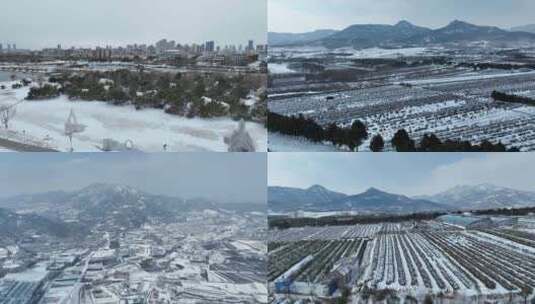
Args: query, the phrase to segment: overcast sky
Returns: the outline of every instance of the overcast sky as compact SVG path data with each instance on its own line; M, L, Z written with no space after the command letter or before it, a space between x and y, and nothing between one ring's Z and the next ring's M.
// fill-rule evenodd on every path
M506 28L515 26L535 23L535 1L531 0L290 0L268 0L269 30L273 32L304 32L319 29L342 29L350 25L371 23L378 24L394 24L401 20L407 20L415 24L435 28L441 27L456 19L482 25L493 25Z
M247 44L248 39L252 39L259 43L265 43L267 24L267 0L93 0L89 1L75 0L48 0L44 1L28 0L18 0L4 3L0 10L0 43L16 43L18 48L32 48L55 47L60 44L65 47L76 46L121 45L137 43L153 43L163 38L183 43L202 42L215 39L219 44Z
M166 154L118 153L78 153L74 154L64 153L4 153L0 160L0 196L10 196L18 194L27 194L58 190L76 190L94 183L108 183L128 185L147 192L187 198L207 198L227 202L245 202L265 203L267 178L265 153L238 154L228 153L170 153Z
M315 184L320 184L330 189L348 194L356 194L362 192L371 187L377 188L388 192L412 196L416 195L433 194L446 190L457 185L476 185L486 183L522 190L535 191L535 170L531 170L535 163L535 154L531 153L520 154L514 153L478 153L472 154L452 153L333 153L270 153L268 160L268 181L270 186L285 186L305 188Z

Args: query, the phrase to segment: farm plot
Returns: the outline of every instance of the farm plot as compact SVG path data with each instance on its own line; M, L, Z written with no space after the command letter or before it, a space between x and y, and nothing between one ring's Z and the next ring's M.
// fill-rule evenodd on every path
M273 281L293 266L308 256L313 256L312 260L293 274L293 280L303 282L319 283L325 281L332 270L334 265L344 258L353 257L361 258L366 247L367 241L363 240L339 240L319 241L303 241L283 244L285 250L278 250L270 252L268 264L268 278L271 283Z
M272 230L269 234L269 242L287 242L305 240L334 240L345 239L366 238L370 238L374 236L378 233L382 233L402 231L412 228L412 224L406 223L383 223L379 224L367 224L344 226L314 227L293 228L282 230Z
M535 151L535 107L492 101L490 95L495 90L506 93L527 96L535 96L535 74L529 72L500 75L473 75L467 78L453 77L447 81L443 79L431 80L423 82L415 81L404 84L392 84L378 87L274 100L269 102L269 111L288 116L301 114L325 127L332 123L342 126L349 126L355 119L365 123L370 134L381 134L387 143L399 129L406 129L412 138L419 140L427 133L435 133L441 140L467 140L477 145L485 140L495 143L501 142L508 147L516 147L523 151ZM359 150L367 150L366 145Z
M535 252L528 251L511 242L504 242L497 238L488 237L488 234L475 231L468 232L454 231L424 231L415 233L400 233L379 235L370 244L365 258L368 265L367 270L359 282L373 289L413 290L424 292L461 293L466 295L483 294L497 294L518 293L526 286L535 287ZM518 237L524 241L528 237L516 233L506 234L516 241ZM494 231L490 232L501 237L501 233Z

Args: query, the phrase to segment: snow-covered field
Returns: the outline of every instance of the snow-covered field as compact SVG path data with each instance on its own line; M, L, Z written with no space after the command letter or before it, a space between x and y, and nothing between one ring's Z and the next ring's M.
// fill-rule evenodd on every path
M289 64L275 63L269 63L268 65L268 69L270 74L280 74L291 73L295 73L295 71L289 68L288 65Z
M99 151L97 146L101 147L103 140L109 138L121 143L132 141L135 149L145 152L162 152L166 143L168 152L189 151L227 151L227 146L224 142L224 137L229 135L238 127L238 123L228 118L210 119L195 118L191 119L167 114L158 109L146 109L138 111L132 106L113 106L103 102L69 101L67 97L63 96L50 100L40 101L25 101L29 88L13 89L0 90L0 105L13 104L17 103L15 116L9 124L9 132L4 129L0 130L0 137L8 138L14 141L35 143L62 151L70 151L70 144L68 139L64 134L64 125L71 110L75 113L79 123L87 126L84 132L73 135L73 147L75 152L84 152ZM246 128L256 143L257 151L267 151L267 131L263 125L255 123L247 122Z
M355 299L360 297L365 285L368 290L390 290L395 296L404 298L407 294L422 301L425 296L431 294L447 303L478 303L478 299L489 300L493 303L501 303L508 300L512 303L524 303L520 291L525 285L535 287L534 273L531 269L535 269L535 237L532 232L526 233L509 226L499 228L482 230L469 230L440 226L439 222L432 221L418 224L419 228L414 230L415 223L389 223L366 225L293 228L284 230L270 230L270 251L269 255L270 271L270 282L275 282L283 276L278 275L296 267L302 259L312 254L314 261L299 266L289 288L293 292L303 294L303 282L313 282L314 292L321 292L322 287L329 284L329 273L333 268L324 265L335 265L347 258L351 259L349 267L359 265L356 280L352 285ZM528 300L534 295L531 290ZM367 240L365 244L358 242Z
M334 152L339 151L335 146L328 144L314 143L302 137L297 137L284 135L277 133L269 132L269 142L268 144L270 152Z
M283 54L289 58L316 58L334 54L343 54L343 58L350 59L379 58L395 58L403 56L412 56L423 55L437 51L441 51L438 49L421 47L390 49L376 48L378 47L363 49L356 49L348 47L333 49L329 49L322 47L274 47L270 49L270 54Z
M493 101L490 97L493 90L515 94L530 95L535 93L535 74L531 72L517 72L507 73L495 71L486 71L482 73L460 71L455 75L443 78L416 80L412 81L412 86L397 84L390 84L378 87L339 92L287 98L270 101L269 107L272 112L288 116L302 114L324 126L334 122L342 126L349 126L354 120L359 120L366 124L370 136L380 133L387 143L399 129L405 129L414 139L419 140L425 133L435 133L440 139L467 140L475 144L487 139L495 143L500 142L509 147L515 147L523 151L535 151L535 107ZM290 141L270 136L269 143L270 149L281 151L302 151L320 148L304 139ZM359 150L364 151L368 149L369 142L365 141Z

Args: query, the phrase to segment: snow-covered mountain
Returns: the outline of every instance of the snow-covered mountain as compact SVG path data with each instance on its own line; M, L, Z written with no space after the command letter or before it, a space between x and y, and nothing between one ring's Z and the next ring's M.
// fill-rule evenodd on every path
M432 201L450 206L456 209L468 210L483 209L505 208L512 207L530 207L535 206L535 192L522 191L509 188L496 186L491 184L482 184L478 185L467 185L457 186L443 192L430 196L420 197Z
M352 47L358 48L385 47L392 47L427 46L431 44L441 45L444 44L460 44L462 45L480 41L493 45L515 45L521 43L531 43L535 44L535 34L524 31L511 31L505 30L492 26L480 26L457 20L455 20L444 27L437 29L431 29L414 25L406 21L401 21L395 25L367 24L352 25L343 30L316 41L309 43L322 45L329 48Z
M423 199L416 199L401 195L388 193L375 188L371 188L364 192L356 195L349 196L341 200L334 202L335 206L336 207L341 210L351 210L363 213L392 213L401 214L436 211L444 211L450 209L442 204Z
M292 211L311 208L312 209L321 208L322 205L328 206L329 203L343 198L347 195L337 192L331 191L320 185L315 185L305 189L285 187L268 187L268 209L280 211Z
M325 29L327 30L317 30L312 32L300 33L286 33L268 32L268 42L270 46L278 46L293 45L307 43L321 39L329 36L337 32L336 30Z
M392 194L373 188L359 194L349 196L341 193L331 191L321 186L316 185L307 189L303 189L280 187L269 187L268 192L268 208L273 212L290 212L300 210L314 212L349 211L354 211L362 213L406 213L436 211L446 210L449 208L441 204L422 199L413 199L402 195Z
M22 238L25 236L32 236L36 234L45 234L58 237L67 237L76 235L82 231L79 227L58 221L57 221L33 214L17 214L14 212L6 209L0 208L0 239L5 238L14 238L12 239Z
M430 29L413 25L407 21L401 21L395 25L373 24L359 24L350 26L343 30L322 39L320 43L329 48L334 48L350 46L358 48L368 48L380 46L389 46L393 44L398 44L411 37L424 34L430 32Z
M207 209L217 210L222 209L234 210L240 212L243 204L235 204L217 203L210 200L200 199L191 199L187 200L179 198L150 194L128 186L112 184L96 183L79 190L70 192L60 191L18 196L4 199L0 199L0 208L5 208L20 214L32 214L60 222L75 223L85 227L93 227L102 225L122 227L136 227L144 223L151 218L161 221L173 221L179 216L191 211L201 211ZM255 206L259 211L263 211L260 206Z
M511 28L511 31L520 31L532 33L535 33L535 24L528 24L530 25L519 26Z

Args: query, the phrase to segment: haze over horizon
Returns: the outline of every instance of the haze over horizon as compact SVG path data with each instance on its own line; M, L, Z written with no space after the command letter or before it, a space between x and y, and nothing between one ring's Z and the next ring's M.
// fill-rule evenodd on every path
M363 153L359 154L347 153L315 153L311 154L295 153L269 154L268 163L268 186L292 187L306 189L313 185L320 185L330 190L352 195L363 192L370 188L376 188L386 192L411 196L432 195L460 185L470 185L489 184L521 190L535 192L535 186L531 181L535 180L535 172L524 170L535 161L535 155L526 154L482 153L467 154L463 153L410 153L406 154L386 153Z
M365 0L350 1L346 0L296 0L292 1L278 0L268 0L268 28L269 32L294 33L300 33L323 29L341 30L355 24L395 24L402 20L408 21L416 25L435 29L445 26L455 19L478 25L498 26L504 29L535 23L532 13L535 9L535 2L528 0L475 0L467 2L462 0L453 0L449 1L435 0L385 0L381 1Z
M53 191L75 191L96 183L116 184L125 185L153 194L185 198L204 198L220 202L251 203L265 203L267 194L266 156L261 153L244 154L210 153L159 153L153 154L131 153L115 153L107 154L91 153L63 154L45 153L25 154L5 153L0 168L0 172L10 172L0 176L0 197L8 197L24 194L32 194Z
M42 1L20 0L3 6L0 12L0 43L16 43L18 49L37 49L56 46L60 44L65 48L75 47L116 46L123 46L127 44L152 44L161 39L174 40L180 44L203 43L211 39L220 45L233 44L237 45L241 44L246 45L248 40L252 39L257 43L266 43L267 19L266 21L267 5L265 1L236 0L208 0L186 1L158 0L150 2L139 0L125 0L107 1L103 0L85 1L60 0ZM229 18L231 12L233 17Z

